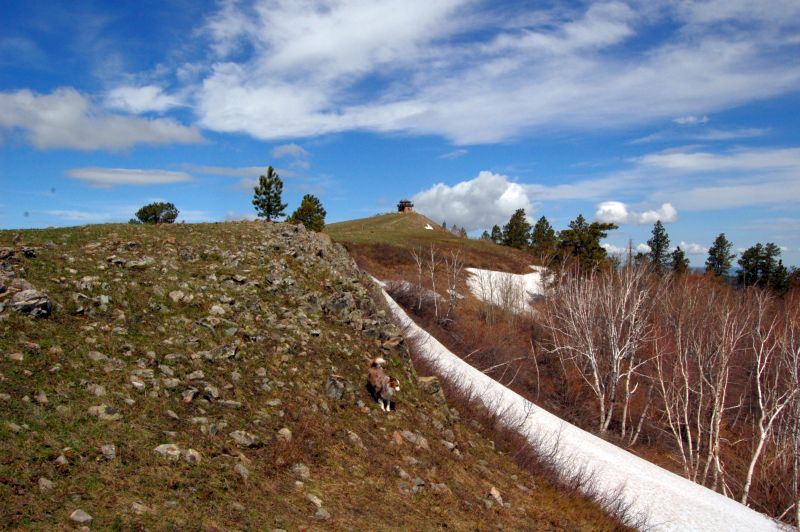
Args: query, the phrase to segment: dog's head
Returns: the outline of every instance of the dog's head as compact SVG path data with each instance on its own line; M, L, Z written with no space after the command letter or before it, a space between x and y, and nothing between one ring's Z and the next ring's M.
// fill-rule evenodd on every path
M394 377L389 377L389 380L388 385L394 392L398 392L400 389L400 385L399 380Z
M371 367L383 367L386 363L385 359L381 357L376 357L378 358L373 358L371 363Z

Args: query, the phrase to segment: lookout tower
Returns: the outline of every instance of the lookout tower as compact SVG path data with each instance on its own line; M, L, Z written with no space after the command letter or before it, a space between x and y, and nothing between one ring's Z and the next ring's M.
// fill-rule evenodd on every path
M414 206L413 204L410 200L404 199L399 202L397 206L398 208L398 212L404 213L409 212L413 212L413 208Z

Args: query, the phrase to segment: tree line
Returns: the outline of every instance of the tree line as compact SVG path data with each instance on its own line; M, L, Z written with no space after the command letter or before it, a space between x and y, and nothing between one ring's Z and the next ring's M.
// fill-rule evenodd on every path
M271 221L278 218L284 217L287 204L282 202L283 182L273 167L269 166L265 175L260 175L258 184L254 188L252 203L256 210L258 217ZM285 220L290 223L302 224L310 230L318 232L324 230L326 211L319 200L315 195L305 194L298 208ZM153 202L139 209L129 223L134 224L173 224L177 218L179 211L172 202Z
M494 225L491 231L484 231L482 239L530 252L545 264L554 262L574 264L586 273L605 268L619 269L622 265L619 257L610 256L600 242L611 231L619 228L615 223L589 222L580 214L570 222L567 228L557 232L543 215L533 226L528 222L524 209L517 209L504 226ZM779 294L783 294L792 286L800 285L800 271L797 267L787 268L781 260L781 249L776 244L769 242L765 244L758 243L745 250L737 261L739 268L733 278L739 286L755 286L766 287ZM663 223L657 219L647 244L650 250L634 252L630 244L628 250L628 260L637 265L645 265L660 276L669 273L681 275L689 271L689 261L684 250L679 245L671 251L669 237ZM712 276L727 280L736 254L732 252L733 245L723 233L719 233L709 250L705 265L705 271Z

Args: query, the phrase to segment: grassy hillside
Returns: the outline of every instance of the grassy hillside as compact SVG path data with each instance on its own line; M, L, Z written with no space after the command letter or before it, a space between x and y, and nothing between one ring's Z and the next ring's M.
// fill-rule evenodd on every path
M495 451L491 439L444 404L429 380L419 383L402 338L371 296L372 284L358 272L350 258L324 238L287 225L258 222L163 226L110 225L0 233L0 523L9 528L51 530L86 524L96 529L163 530L436 529L591 530L614 529L618 525L589 502L556 491L546 480L517 468L509 457ZM401 379L401 390L394 413L382 412L364 389L367 360L380 354L389 360L388 371Z
M398 267L413 268L412 250L428 251L433 244L441 254L458 249L463 253L467 266L490 268L517 273L530 273L529 266L533 260L531 256L518 250L485 241L461 238L443 229L436 223L417 213L391 213L328 225L324 231L335 241L342 243L356 258L360 264L376 275L387 274L398 271ZM426 225L431 225L432 230L425 229Z

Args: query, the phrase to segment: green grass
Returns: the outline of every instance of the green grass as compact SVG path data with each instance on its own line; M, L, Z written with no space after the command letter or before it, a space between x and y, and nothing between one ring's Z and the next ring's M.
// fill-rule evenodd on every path
M463 254L467 266L488 268L519 273L527 273L531 270L527 267L535 261L532 256L516 249L477 239L461 238L448 231L419 213L392 213L327 225L325 231L335 241L344 244L352 254L372 267L370 271L386 268L399 263L407 266L412 264L411 251L416 250L427 253L433 245L441 255L457 250ZM424 229L428 223L434 230Z
M48 294L57 306L51 318L35 320L6 309L0 316L0 392L11 397L0 401L0 523L11 529L51 530L70 527L68 515L79 507L94 517L93 529L207 530L322 529L433 529L446 525L457 530L489 529L499 525L511 530L612 529L618 526L593 504L554 491L545 481L517 468L510 458L494 451L489 437L441 409L417 387L415 369L397 353L390 354L390 371L402 380L398 411L386 416L370 399L364 388L366 359L381 353L379 343L337 316L314 312L306 307L308 292L322 299L340 291L368 291L369 281L362 277L355 283L333 270L325 259L303 261L273 247L267 231L280 227L258 222L163 226L106 225L21 231L23 244L35 247L39 256L10 264L11 270ZM241 402L241 409L229 409L214 401L184 402L180 394L190 386L186 376L197 370L228 399ZM428 489L416 494L403 493L395 465L428 482L445 482L454 494L441 496ZM166 461L152 450L164 442L198 450L204 458L199 465ZM391 444L393 431L416 430L429 441L430 451ZM327 398L322 387L333 371L353 386L341 402ZM149 268L133 271L108 264L112 254L130 260L150 255L156 262ZM227 435L233 430L248 430L265 442L261 447L239 449ZM225 321L212 330L198 324L216 303L226 307ZM238 346L236 358L206 361L201 353L232 343ZM102 421L88 414L89 406L112 405L123 416L117 421ZM132 387L130 373L149 368L158 379L141 392ZM328 522L317 521L305 493L317 494L332 517ZM512 508L483 507L490 486L497 486ZM298 488L289 468L299 461L310 466L312 478ZM463 455L460 459L440 445L444 430L451 430ZM272 286L266 279L278 271L295 279L295 286ZM74 293L111 298L106 309L84 299L75 303ZM167 295L174 289L195 295L190 303L175 303ZM173 391L167 388L161 366L168 366L180 383ZM105 444L116 444L117 459L104 461L98 448ZM274 435L285 426L293 431L292 443L280 443ZM53 491L41 494L36 482L42 476L55 482ZM380 307L372 303L361 309L364 318L379 317ZM358 434L367 450L358 449L347 440L346 430ZM242 459L251 475L245 482L233 468ZM94 362L86 356L91 351L103 352L112 362ZM13 232L0 230L0 246L12 246ZM154 513L135 514L133 502L147 505ZM92 288L78 288L85 276L97 276ZM90 384L105 386L106 394L100 398L90 391ZM224 279L236 273L248 277L245 285ZM23 362L9 361L7 353L23 352ZM34 398L40 392L47 394L48 403L40 406ZM55 462L62 454L70 462L64 467ZM208 417L208 425L191 422L197 417ZM28 426L14 433L8 423ZM524 493L516 484L537 488ZM171 409L180 420L166 416ZM420 462L409 466L407 456Z

